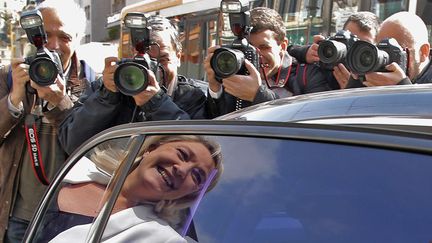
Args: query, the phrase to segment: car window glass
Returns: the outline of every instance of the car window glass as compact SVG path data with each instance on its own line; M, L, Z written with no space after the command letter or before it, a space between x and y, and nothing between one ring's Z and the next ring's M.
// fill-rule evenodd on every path
M102 208L107 200L103 195L112 195L96 193L111 187L112 175L124 169L128 172L120 193L132 195L139 203L116 209L121 197L117 199L103 234L102 241L111 238L125 243L137 239L143 242L149 242L166 237L172 237L181 241L184 235L189 242L392 242L427 242L432 236L428 226L432 224L432 178L430 174L432 163L429 155L379 148L309 141L232 136L211 136L205 137L219 146L223 160L223 169L215 170L202 164L195 165L196 161L205 162L207 157L191 155L191 151L199 151L179 144L157 151L161 146L151 146L158 136L149 136L145 141L131 167L122 166L121 159L109 159L115 156L124 157L124 153L113 155L112 151L124 151L127 141L116 140L100 145L85 155L95 169L85 169L83 174L90 174L91 180L86 183L84 179L69 172L59 193L73 183L81 191L89 190L85 186L92 185L92 206L97 205L96 210ZM171 192L180 188L167 166L173 158L193 167L184 177L190 178L191 188L195 188L190 200L185 200L180 208L169 202L161 207L174 206L175 211L159 211L159 200L139 201L139 197L143 195L148 199L149 193L148 186L148 170L158 177L154 185L177 188L161 195L165 199L173 196ZM94 218L78 217L72 218L75 223L73 227L59 224L52 225L54 215L49 211L44 218L43 224L39 227L39 232L49 232L58 227L67 240L72 234L75 239L85 237ZM137 171L142 172L143 190L139 189L134 193L124 189L132 188L130 177ZM93 158L95 153L112 163L99 163ZM140 168L144 161L150 165L162 163L150 170ZM51 205L51 212L58 210L59 197ZM81 196L79 202L80 209L85 208L85 196ZM206 179L197 179L202 169ZM76 201L70 200L70 206L76 205ZM148 161L142 158L155 158Z
M429 174L432 170L432 161L429 155L416 154L393 150L289 140L227 137L220 140L224 153L224 172L217 186L201 203L194 217L194 221L198 242L363 242L427 242L432 238L432 234L429 227L432 223L432 178Z
M56 190L55 196L50 199L49 207L43 216L42 221L38 227L36 237L36 242L47 242L55 237L63 231L72 227L90 223L92 222L100 209L102 199L105 191L100 189L104 189L111 179L114 172L120 164L119 160L111 160L106 156L104 151L118 151L118 157L125 157L120 151L125 151L130 138L125 137L106 141L93 148L84 155L78 161L65 176L60 185ZM99 154L99 158L105 158L100 160L95 159L95 154Z

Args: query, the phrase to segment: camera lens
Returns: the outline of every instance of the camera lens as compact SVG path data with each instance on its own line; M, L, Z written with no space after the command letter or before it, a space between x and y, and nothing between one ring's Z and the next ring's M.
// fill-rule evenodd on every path
M334 48L333 48L330 46L326 46L325 49L324 47L322 52L324 57L327 58L331 58L334 54Z
M29 72L30 78L39 85L44 86L46 86L50 85L54 83L56 79L58 74L58 70L55 64L48 58L41 57L43 58L37 58L33 60L30 65Z
M361 65L367 67L372 65L374 60L373 55L373 54L370 50L366 50L360 54L359 61Z
M142 65L131 62L127 62L129 63L124 63L119 66L116 70L114 74L114 80L116 85L120 92L126 95L132 96L137 94L141 92L147 88L148 84L148 73L146 68Z
M318 54L321 62L328 64L336 64L340 62L342 62L343 58L345 58L347 53L347 48L345 44L341 42L332 40L327 40L321 42L318 47Z
M210 63L215 73L215 75L221 78L225 78L237 73L241 68L244 64L244 54L240 50L224 48L220 48L215 51Z
M349 52L347 61L348 65L352 72L359 74L364 74L376 71L388 64L388 58L389 60L388 54L384 51L380 50L374 45L368 42L364 41L357 41L352 47Z

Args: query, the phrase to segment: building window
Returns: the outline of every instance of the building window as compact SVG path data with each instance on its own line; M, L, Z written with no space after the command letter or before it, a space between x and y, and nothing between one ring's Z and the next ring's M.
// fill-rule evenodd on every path
M89 35L85 35L85 43L90 43L91 41L91 36Z

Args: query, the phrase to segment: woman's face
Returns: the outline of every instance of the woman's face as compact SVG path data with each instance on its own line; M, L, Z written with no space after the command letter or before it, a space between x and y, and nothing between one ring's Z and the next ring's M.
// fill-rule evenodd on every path
M156 202L162 200L173 200L178 199L195 192L199 190L205 182L211 171L215 167L214 162L208 149L202 144L198 142L183 141L171 142L161 145L145 155L137 169L131 173L136 173L133 177L138 179L135 182L135 187L137 191L134 196L138 202L151 201Z

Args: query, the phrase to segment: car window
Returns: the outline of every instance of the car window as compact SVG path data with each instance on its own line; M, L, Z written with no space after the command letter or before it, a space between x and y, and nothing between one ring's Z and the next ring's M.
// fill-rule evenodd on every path
M193 148L178 144L166 147L167 142L153 143L161 136L148 136L140 146L130 165L125 165L127 154L131 154L130 138L115 139L101 144L91 150L68 172L38 227L37 242L46 242L50 240L86 239L92 227L103 230L102 241L110 239L119 242L141 241L148 242L173 237L174 242L236 242L426 242L432 238L429 225L432 225L432 178L430 174L432 167L430 155L366 146L345 145L341 143L317 142L271 138L232 136L206 136L206 141L211 141L218 149L200 156L190 154ZM166 165L171 163L173 153L176 160L181 160L192 168L183 183L190 186L192 192L180 196L171 192L182 188L172 174L174 169L168 169ZM137 203L121 208L118 203L126 195L131 195ZM215 154L220 154L224 167L213 166ZM160 196L155 195L148 185L165 188ZM144 161L153 168L150 178L156 174L158 179L150 181ZM101 214L112 197L115 203L111 211ZM99 219L103 216L108 216L106 225ZM131 178L143 180L136 185ZM118 194L114 193L116 185L120 185ZM124 171L125 178L118 179ZM176 190L167 190L168 186ZM136 188L132 194L130 188ZM151 193L153 200L148 199Z
M432 161L429 155L418 154L374 148L278 139L236 138L220 138L224 153L224 172L217 187L201 203L194 217L198 242L363 242L429 242L432 238L430 227L432 223Z
M78 161L64 177L54 196L50 200L48 209L43 216L41 222L38 227L35 242L48 242L67 229L77 226L92 223L103 203L102 199L105 192L105 188L110 181L114 172L119 166L121 160L114 160L107 156L106 151L119 151L116 155L120 158L125 156L124 150L126 152L130 137L124 137L106 141L98 145L89 151L84 155ZM100 159L94 158L97 153ZM84 237L87 234L83 233Z

